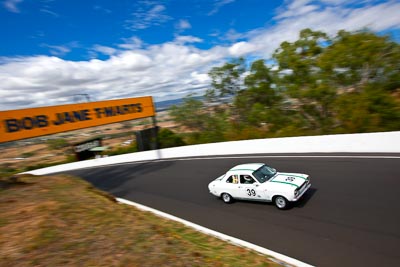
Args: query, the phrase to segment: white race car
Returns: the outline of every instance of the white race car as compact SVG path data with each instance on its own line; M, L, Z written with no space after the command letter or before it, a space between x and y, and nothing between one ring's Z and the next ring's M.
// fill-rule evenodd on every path
M290 173L286 173L278 172L273 168L261 163L252 163L239 165L232 168L225 174L212 181L208 186L210 193L222 199L226 203L231 203L235 199L274 202L277 208L282 209L288 208L289 204L300 199L303 195L311 186L310 176L306 174Z

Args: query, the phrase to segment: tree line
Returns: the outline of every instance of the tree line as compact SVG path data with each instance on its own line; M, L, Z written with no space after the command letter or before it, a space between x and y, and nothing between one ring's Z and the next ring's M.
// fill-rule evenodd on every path
M203 101L188 95L180 106L171 106L169 113L175 122L186 129L186 140L190 143L199 143L256 138L330 134L375 132L400 130L400 46L388 36L381 36L367 30L355 32L339 31L334 37L330 37L324 32L305 29L300 32L298 39L293 42L282 42L269 60L259 59L252 62L244 58L232 59L221 66L213 67L208 73L211 80L210 88L206 91Z

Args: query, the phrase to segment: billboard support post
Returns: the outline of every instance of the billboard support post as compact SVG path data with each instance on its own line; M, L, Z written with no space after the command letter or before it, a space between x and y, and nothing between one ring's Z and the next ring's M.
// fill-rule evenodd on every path
M162 157L160 149L159 134L158 136L159 129L157 125L157 121L155 116L153 116L152 119L154 130L154 134L155 150L157 151L157 155L158 159L161 159Z

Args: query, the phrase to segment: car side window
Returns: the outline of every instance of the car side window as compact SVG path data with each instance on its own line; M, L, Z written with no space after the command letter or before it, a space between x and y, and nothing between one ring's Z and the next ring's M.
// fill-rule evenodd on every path
M240 183L243 184L253 184L255 181L251 176L247 175L240 175Z
M232 175L225 181L228 183L238 184L238 176L236 175Z

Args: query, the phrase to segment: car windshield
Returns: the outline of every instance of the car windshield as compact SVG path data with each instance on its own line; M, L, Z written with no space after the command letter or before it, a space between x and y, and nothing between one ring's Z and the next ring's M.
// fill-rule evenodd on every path
M276 174L276 170L273 168L266 165L264 165L257 170L253 172L253 176L261 183L263 183L267 181L271 178Z

